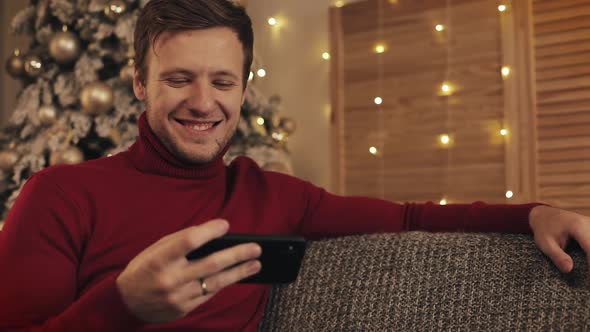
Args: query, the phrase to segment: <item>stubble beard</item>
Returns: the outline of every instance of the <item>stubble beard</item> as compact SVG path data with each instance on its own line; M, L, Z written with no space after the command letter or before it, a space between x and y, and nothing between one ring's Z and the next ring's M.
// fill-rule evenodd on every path
M237 122L235 127L229 129L226 136L222 139L215 138L215 143L218 149L207 155L195 153L189 149L184 148L179 142L175 142L165 131L162 135L158 135L155 129L151 128L154 133L170 153L185 163L194 164L204 164L212 162L219 157L219 154L223 152L226 146L227 146L237 130ZM146 112L150 112L151 106L149 100L146 95L145 104Z

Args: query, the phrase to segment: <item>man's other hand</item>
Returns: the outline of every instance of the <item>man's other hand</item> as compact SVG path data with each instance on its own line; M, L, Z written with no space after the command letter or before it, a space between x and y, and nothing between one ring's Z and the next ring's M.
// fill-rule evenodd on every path
M536 206L531 211L529 217L529 224L533 231L535 242L539 249L550 258L560 271L566 273L571 271L574 265L573 260L564 250L571 238L575 239L585 252L587 256L590 252L590 218L576 213L547 206Z

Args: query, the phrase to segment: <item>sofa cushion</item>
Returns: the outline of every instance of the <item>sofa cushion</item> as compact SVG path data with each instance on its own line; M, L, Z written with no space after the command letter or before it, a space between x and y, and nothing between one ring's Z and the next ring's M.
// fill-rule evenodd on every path
M536 247L530 235L520 235L409 232L397 234L384 234L353 236L310 242L298 280L293 284L273 287L260 331L436 331L447 330L460 331L557 330L590 330L590 291L587 280L588 269L584 253L577 245L566 249L574 257L574 271L563 275Z

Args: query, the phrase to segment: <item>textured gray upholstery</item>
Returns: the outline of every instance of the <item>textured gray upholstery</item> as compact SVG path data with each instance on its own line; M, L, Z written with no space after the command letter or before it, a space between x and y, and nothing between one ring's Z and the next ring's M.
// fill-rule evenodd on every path
M298 280L291 285L274 287L260 328L261 331L513 331L590 331L590 289L587 283L588 268L584 254L578 246L567 249L573 255L575 267L573 272L564 276L536 247L531 236L517 235L408 232L410 233L354 236L310 242Z

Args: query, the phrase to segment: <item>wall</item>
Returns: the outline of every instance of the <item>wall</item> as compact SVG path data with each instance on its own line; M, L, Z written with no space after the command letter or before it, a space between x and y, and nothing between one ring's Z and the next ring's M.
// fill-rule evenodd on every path
M298 129L289 141L295 175L331 190L330 134L329 61L322 59L322 53L329 50L329 21L328 10L331 0L285 0L281 1L271 0L249 0L248 11L253 21L255 36L255 53L267 72L267 77L257 80L257 85L262 92L268 96L275 94L281 95L284 116L290 117L297 122ZM276 17L279 22L278 27L271 27L267 22L269 17Z
M11 78L7 73L5 69L5 64L7 59L12 53L15 48L25 49L28 44L25 38L15 36L10 33L10 24L15 14L21 9L26 7L29 1L9 1L0 1L0 4L0 30L0 89L0 124L4 124L14 109L17 93L21 88L19 81Z

